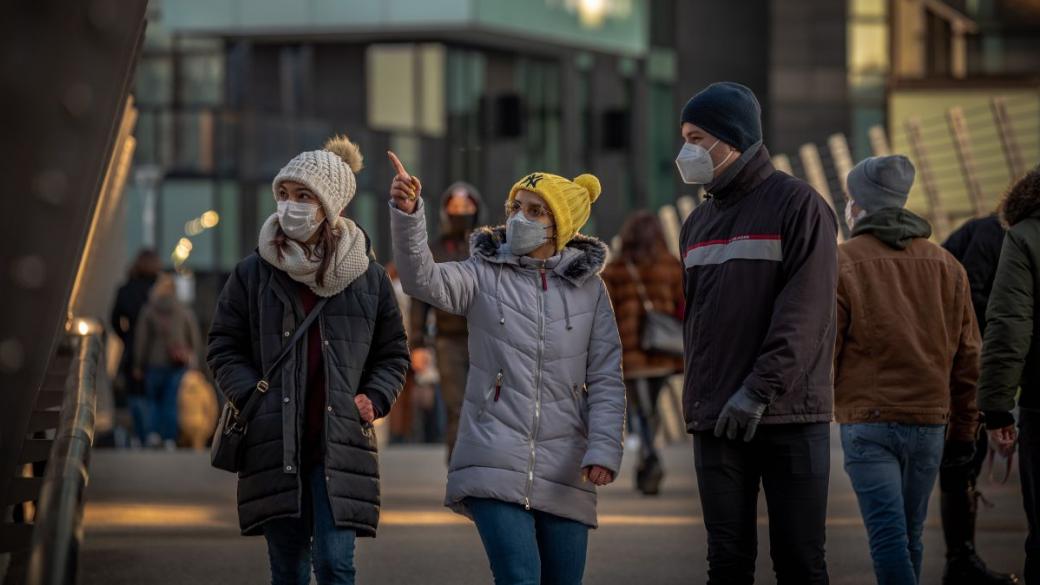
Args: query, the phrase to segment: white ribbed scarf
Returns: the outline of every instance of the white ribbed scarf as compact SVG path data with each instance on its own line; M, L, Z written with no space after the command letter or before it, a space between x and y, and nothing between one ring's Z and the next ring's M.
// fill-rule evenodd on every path
M338 216L334 231L340 235L339 242L324 278L324 286L317 286L316 277L320 260L308 260L303 245L291 239L286 239L287 245L282 251L282 258L279 258L278 249L273 243L279 225L276 212L270 216L261 229L259 239L259 251L262 258L285 272L294 280L306 285L316 294L322 297L331 297L342 291L367 270L369 262L364 234L352 220Z

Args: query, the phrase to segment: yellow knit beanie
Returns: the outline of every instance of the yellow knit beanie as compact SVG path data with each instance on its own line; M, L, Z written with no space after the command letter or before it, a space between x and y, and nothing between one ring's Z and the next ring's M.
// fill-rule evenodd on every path
M511 189L506 203L511 203L520 190L532 191L542 197L546 202L554 217L556 229L556 251L562 250L586 223L590 216L592 202L596 201L601 192L601 184L596 176L589 174L583 174L571 180L550 173L534 172L520 179Z

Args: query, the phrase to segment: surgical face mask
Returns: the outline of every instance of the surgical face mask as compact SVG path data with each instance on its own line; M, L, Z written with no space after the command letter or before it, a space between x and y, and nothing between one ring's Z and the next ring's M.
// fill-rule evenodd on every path
M548 241L546 234L547 226L533 220L528 219L521 211L508 218L506 229L506 236L510 251L517 256L523 256L537 249Z
M317 219L318 205L286 200L278 201L277 212L279 224L288 237L299 242L306 242L314 235L321 223Z
M732 151L717 165L713 164L710 153L721 141L717 140L709 149L705 149L701 146L688 143L683 145L676 159L676 164L682 179L684 183L701 185L710 183L714 178L715 170L727 162L732 155Z
M854 229L855 223L864 217L866 214L866 210L861 210L858 214L854 215L852 210L853 206L853 202L849 201L846 204L844 212L844 216L846 224L850 230Z

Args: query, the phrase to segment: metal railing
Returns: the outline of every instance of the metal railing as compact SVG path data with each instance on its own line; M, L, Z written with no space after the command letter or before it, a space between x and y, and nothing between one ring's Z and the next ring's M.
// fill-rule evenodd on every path
M94 432L98 372L102 365L104 351L101 337L95 334L75 338L75 353L67 381L60 421L51 449L35 518L27 578L27 585L62 585L75 582L76 578L80 545L82 538L83 495L88 479L88 467Z
M25 475L20 473L6 499L15 506L17 513L0 524L0 535L4 562L0 566L0 581L6 585L62 585L76 582L79 549L82 538L83 493L88 479L88 468L94 433L98 376L104 365L104 346L101 334L92 332L72 331L64 337L52 358L46 381L40 391L31 415L30 434L19 447Z

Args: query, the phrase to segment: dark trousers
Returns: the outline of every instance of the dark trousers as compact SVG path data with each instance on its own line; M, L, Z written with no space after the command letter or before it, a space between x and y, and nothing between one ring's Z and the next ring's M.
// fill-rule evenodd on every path
M750 443L717 438L710 432L694 434L695 465L703 513L708 536L708 585L749 585L754 583L757 548L757 506L759 486L763 486L769 511L770 550L778 585L824 585L829 583L825 559L825 529L830 461L830 432L828 423L762 425Z
M1025 585L1040 585L1040 515L1040 463L1040 412L1030 409L1020 408L1019 417L1019 468L1024 505L1028 526L1028 533L1025 545L1026 559L1024 573Z
M659 427L658 403L660 395L668 380L666 377L636 378L625 381L630 410L634 415L640 440L640 460L644 461L651 456L657 456L655 440Z

